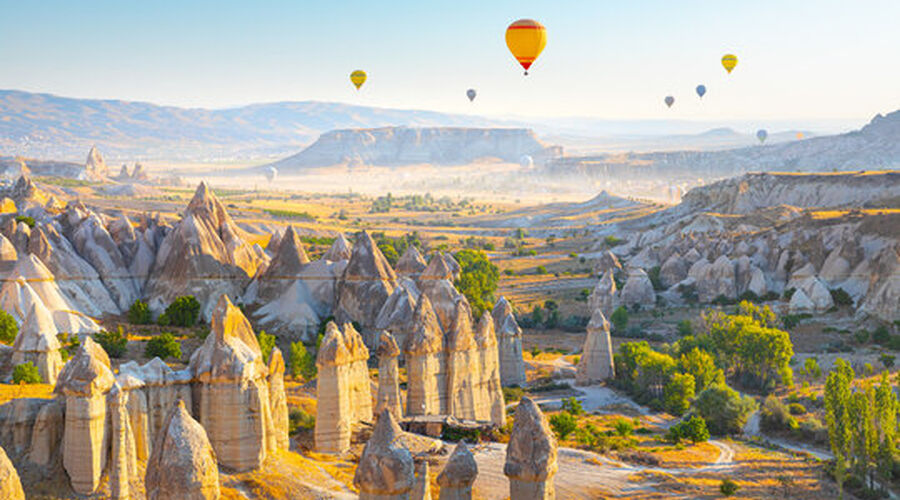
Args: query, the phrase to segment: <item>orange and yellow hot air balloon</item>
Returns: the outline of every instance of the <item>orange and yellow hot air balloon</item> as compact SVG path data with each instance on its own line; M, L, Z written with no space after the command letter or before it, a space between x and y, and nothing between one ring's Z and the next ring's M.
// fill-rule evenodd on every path
M736 66L738 62L737 56L732 54L727 54L722 57L721 62L726 71L730 74Z
M525 70L525 75L528 75L528 70L535 60L540 55L546 44L547 38L545 27L538 22L530 19L521 19L514 22L507 28L505 36L507 45L510 51L519 63Z
M355 85L356 89L359 90L361 86L366 82L367 76L366 72L361 70L356 70L351 73L350 78L351 82Z

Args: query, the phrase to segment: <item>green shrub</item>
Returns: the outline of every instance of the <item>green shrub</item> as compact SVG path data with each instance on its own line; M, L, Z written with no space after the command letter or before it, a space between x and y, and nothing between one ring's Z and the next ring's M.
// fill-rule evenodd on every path
M548 271L547 270L545 266L541 265L538 265L535 270L536 274L541 275L547 274Z
M831 296L835 305L840 306L848 306L852 307L854 304L852 297L842 288L837 288L830 291Z
M710 432L715 435L736 434L741 432L750 414L756 410L757 404L750 396L742 396L725 384L716 384L704 390L699 394L694 402L694 407L699 415L704 418Z
M611 235L604 238L604 243L609 247L614 247L624 243L626 241L625 240L617 238L617 237Z
M171 333L166 332L151 338L145 346L145 357L150 358L158 357L162 360L169 358L181 359L182 354L180 344Z
M773 395L769 395L764 402L760 414L760 426L763 431L788 431L797 428L797 421L792 417L788 407Z
M493 306L494 298L499 279L499 269L490 262L486 254L482 250L464 249L453 255L460 265L459 279L455 281L456 288L467 298L476 317L480 317L484 310L488 310Z
M863 344L869 341L870 335L868 331L863 329L858 331L854 333L854 340L859 344Z
M510 386L502 387L502 391L505 403L508 404L519 401L526 394L523 388L514 385Z
M28 362L14 366L12 379L14 384L38 384L43 382L37 367L31 362Z
M563 399L562 402L561 410L565 412L571 413L573 415L582 415L584 411L582 404L574 397L568 397L570 398Z
M12 316L5 311L0 310L0 343L12 345L14 342L19 330L18 324Z
M897 356L885 353L882 353L879 358L881 362L886 369L893 368L896 357Z
M263 356L263 361L268 364L269 358L273 349L276 345L276 339L274 335L267 334L264 330L260 330L257 336L258 343Z
M175 299L167 308L164 313L168 321L168 325L183 327L191 327L197 324L201 307L200 303L194 297L190 296L181 296Z
M633 422L623 418L618 418L613 425L614 431L615 429L615 434L621 437L626 437L631 436L634 431L635 426L634 426Z
M34 218L33 218L29 216L21 215L20 215L15 217L15 221L18 222L16 223L21 222L25 223L28 227L33 229L34 228L36 223Z
M647 271L648 276L655 291L663 291L666 289L663 285L660 278L660 266L654 266Z
M77 349L80 345L80 340L76 334L64 333L58 333L57 338L60 344L60 352L63 362L66 362Z
M120 325L115 332L102 331L94 335L94 339L106 352L111 358L119 358L124 355L127 349L127 345L128 339Z
M562 412L553 415L550 417L549 422L551 427L559 439L563 440L577 428L577 419L571 414L566 412Z
M677 444L684 440L689 440L694 444L707 441L710 437L705 421L702 417L695 415L688 420L680 422L672 426L667 433L666 439L672 443Z
M793 295L796 291L796 288L789 288L783 291L783 299L786 301L790 301Z
M131 305L127 314L128 321L133 324L140 324L140 325L152 323L152 315L147 304L138 299Z
M620 306L614 310L610 317L610 321L614 327L617 332L624 332L627 326L629 319L629 315L627 311L623 306Z
M312 430L315 426L316 418L314 414L310 414L300 409L295 409L290 410L289 417L289 434L293 435L302 430Z
M818 365L817 358L813 357L809 357L804 362L804 366L802 371L809 377L815 379L820 378L822 374L820 366Z
M788 407L791 415L801 415L806 414L807 410L802 404L798 403L791 403Z
M669 380L664 389L664 402L666 410L673 415L681 415L687 411L695 394L695 379L691 374L685 373L674 373Z
M740 488L740 486L732 480L727 478L721 481L720 487L720 491L723 496L729 497L734 495Z
M293 342L290 346L290 368L291 372L294 377L301 377L307 381L311 380L317 376L317 369L314 356L310 355L304 344L300 342Z
M883 346L888 345L891 339L891 335L886 326L882 325L876 328L872 334L872 341Z
M676 329L678 334L682 337L688 336L693 334L693 329L691 321L687 319L680 321L677 325Z

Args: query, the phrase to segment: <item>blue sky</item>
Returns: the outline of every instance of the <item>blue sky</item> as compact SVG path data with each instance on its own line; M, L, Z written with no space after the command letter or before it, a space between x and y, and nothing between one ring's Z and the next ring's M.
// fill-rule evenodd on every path
M628 1L624 0L542 1L233 1L0 1L0 87L79 97L130 99L193 107L219 107L284 100L318 100L500 116L583 116L614 119L760 120L841 118L862 120L900 107L900 0L726 1ZM503 32L509 23L522 17L536 18L548 28L548 46L526 78L505 47ZM370 79L359 94L350 85L347 75L355 68L367 70ZM719 57L728 51L739 55L740 65L730 77L720 66ZM710 89L701 103L692 92L700 82ZM479 97L470 105L464 94L469 86L478 89ZM677 99L671 111L662 102L669 93Z

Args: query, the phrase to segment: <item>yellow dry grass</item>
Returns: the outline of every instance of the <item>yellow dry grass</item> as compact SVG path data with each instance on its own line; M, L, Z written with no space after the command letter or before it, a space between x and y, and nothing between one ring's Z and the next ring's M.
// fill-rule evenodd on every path
M0 384L0 405L13 399L24 398L39 398L48 399L52 398L53 386L49 384Z

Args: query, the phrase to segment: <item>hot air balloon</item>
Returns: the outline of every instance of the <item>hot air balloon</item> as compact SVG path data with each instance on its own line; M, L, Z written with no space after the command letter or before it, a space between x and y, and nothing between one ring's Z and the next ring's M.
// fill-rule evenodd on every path
M524 155L522 156L521 156L519 161L520 165L524 168L529 168L533 167L534 161L533 163L533 158L529 155Z
M273 182L276 179L278 171L275 167L269 167L265 172L266 177L269 182Z
M361 86L366 82L367 76L366 72L362 70L356 70L351 73L350 78L351 82L355 85L356 89L359 90Z
M674 97L672 96L666 96L664 100L665 104L670 108L671 108L675 101Z
M797 132L796 135L797 140L802 140L804 137L804 133L802 132Z
M507 45L511 53L525 70L526 76L530 67L545 47L547 40L546 29L539 22L529 19L521 19L514 22L507 28L505 36Z
M474 101L475 98L477 94L475 90L473 89L468 89L466 93L467 96L470 101Z
M727 54L722 57L721 62L726 71L730 74L736 66L738 61L737 56L731 54Z
M696 88L696 92L701 99L705 94L707 89L706 89L705 85L700 84Z
M756 135L760 142L760 143L764 143L767 138L768 134L766 130L765 129L761 129L757 131Z

